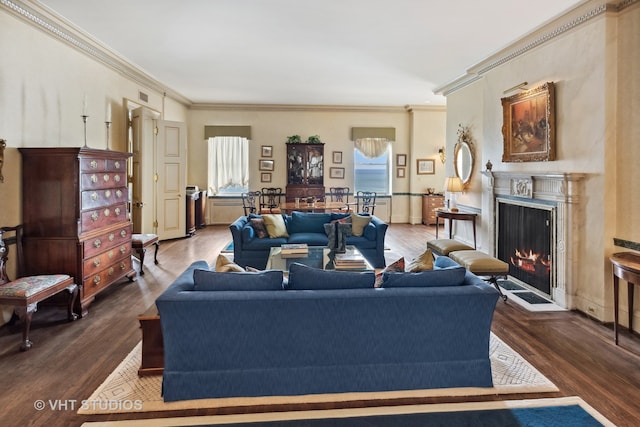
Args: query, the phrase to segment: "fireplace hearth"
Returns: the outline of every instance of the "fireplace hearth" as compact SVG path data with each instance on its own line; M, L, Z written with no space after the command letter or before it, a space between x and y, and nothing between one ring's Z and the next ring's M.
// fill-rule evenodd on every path
M483 212L488 212L487 216L483 215L483 226L487 229L486 252L510 264L509 276L519 283L523 283L535 291L548 296L556 304L567 309L575 308L572 299L575 294L573 283L578 276L579 228L583 221L581 198L584 174L575 173L515 172L491 171L483 171Z

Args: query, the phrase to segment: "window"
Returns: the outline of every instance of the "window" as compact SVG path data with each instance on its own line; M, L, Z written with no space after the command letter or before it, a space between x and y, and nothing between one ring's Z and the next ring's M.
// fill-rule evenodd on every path
M355 174L354 181L354 191L373 191L379 194L391 194L390 187L390 183L391 179L390 175L391 167L390 162L391 154L391 147L390 144L381 155L373 158L367 158L357 149L354 150L354 170Z
M208 139L208 186L210 194L219 195L236 195L244 192L248 192L249 176L249 139L242 137L217 136Z

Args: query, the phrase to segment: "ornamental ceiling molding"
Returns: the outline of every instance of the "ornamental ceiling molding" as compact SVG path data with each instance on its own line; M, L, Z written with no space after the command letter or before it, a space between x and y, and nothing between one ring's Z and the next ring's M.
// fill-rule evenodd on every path
M478 80L485 74L493 69L518 57L597 17L609 12L616 13L635 3L640 0L623 0L615 2L609 2L601 0L595 0L577 6L558 18L533 30L529 34L466 70L466 74L444 85L434 89L434 94L441 94L446 96L461 89Z
M177 92L167 87L160 82L131 64L123 58L86 34L77 29L70 23L38 4L30 1L10 0L0 0L0 6L10 14L20 19L30 25L63 42L74 49L105 65L126 77L145 87L170 97L188 106L192 104L190 100Z

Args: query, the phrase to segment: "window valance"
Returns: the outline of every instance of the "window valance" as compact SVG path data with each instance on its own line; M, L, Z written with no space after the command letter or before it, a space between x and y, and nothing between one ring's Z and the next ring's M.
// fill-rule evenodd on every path
M206 141L210 138L227 136L238 137L243 137L251 141L251 126L235 126L231 125L225 126L213 125L205 126L204 133L204 137Z
M395 128L391 127L352 127L352 141L368 138L378 138L385 139L389 141L395 141Z

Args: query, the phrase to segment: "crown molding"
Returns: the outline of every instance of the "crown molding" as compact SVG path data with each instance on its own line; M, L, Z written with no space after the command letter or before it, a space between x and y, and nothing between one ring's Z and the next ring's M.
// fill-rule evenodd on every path
M434 94L441 94L446 96L473 83L495 68L516 58L582 25L599 16L603 16L607 13L616 13L640 0L624 0L618 1L594 0L586 0L559 16L537 27L521 38L467 69L465 74L448 83L434 89Z
M62 17L38 2L30 0L0 0L0 8L30 25L42 31L46 34L66 44L72 48L103 64L127 78L147 88L169 97L187 106L192 105L191 101L179 93L163 84L152 76L132 64L127 60Z
M373 112L386 113L405 113L405 107L385 106L350 106L328 105L307 105L285 104L246 104L224 103L193 103L190 107L191 110L206 110L243 111L303 111L326 112L365 112L369 113Z

